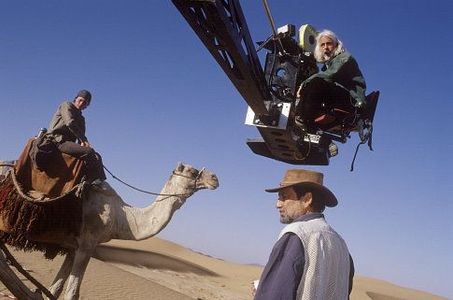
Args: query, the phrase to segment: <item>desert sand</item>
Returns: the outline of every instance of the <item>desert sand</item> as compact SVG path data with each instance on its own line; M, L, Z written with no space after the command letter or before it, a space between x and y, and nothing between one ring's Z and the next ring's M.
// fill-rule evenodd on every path
M128 299L187 300L191 299L208 300L233 300L252 299L251 292L251 282L259 277L262 270L262 266L244 265L229 262L196 252L171 242L156 238L143 241L126 241L114 240L97 248L94 259L90 261L81 289L81 299ZM447 299L424 292L397 286L388 282L359 276L355 276L353 293L351 299L356 300L368 299L375 300L416 300ZM48 287L62 262L62 257L58 257L52 261L45 260L41 254L36 252L26 253L19 251L11 252L30 273ZM6 288L0 282L0 298L7 299L10 294Z

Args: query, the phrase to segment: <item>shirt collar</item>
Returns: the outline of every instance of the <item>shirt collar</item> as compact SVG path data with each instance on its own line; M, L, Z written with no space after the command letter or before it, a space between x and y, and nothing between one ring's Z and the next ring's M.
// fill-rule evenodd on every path
M306 214L305 214L301 216L294 220L294 222L307 221L319 218L324 218L324 215L322 213L318 212L311 212Z

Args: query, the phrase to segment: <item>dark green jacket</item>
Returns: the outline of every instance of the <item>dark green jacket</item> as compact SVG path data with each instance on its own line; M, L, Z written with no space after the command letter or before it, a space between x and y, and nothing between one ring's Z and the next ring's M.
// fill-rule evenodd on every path
M365 80L359 68L357 61L353 58L351 54L345 51L345 52L339 54L325 64L321 71L311 76L302 83L304 87L314 78L321 78L328 82L334 83L348 91L352 98L355 100L356 104L360 103L365 104L365 95L366 85Z

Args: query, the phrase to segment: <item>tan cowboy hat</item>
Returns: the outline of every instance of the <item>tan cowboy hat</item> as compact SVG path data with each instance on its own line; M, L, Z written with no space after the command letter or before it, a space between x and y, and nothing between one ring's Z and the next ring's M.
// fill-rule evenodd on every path
M329 207L333 207L337 205L338 201L334 194L327 188L323 184L323 174L318 172L311 171L300 169L293 169L287 171L284 176L283 180L281 181L280 186L276 188L267 189L264 191L272 193L280 191L281 189L297 185L307 187L308 191L313 190L319 192L321 200L323 200L325 205Z

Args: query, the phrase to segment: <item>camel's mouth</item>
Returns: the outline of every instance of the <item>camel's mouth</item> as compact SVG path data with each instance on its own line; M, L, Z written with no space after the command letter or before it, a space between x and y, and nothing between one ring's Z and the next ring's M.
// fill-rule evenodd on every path
M216 184L209 185L206 187L210 190L214 190L218 188L219 184L218 183Z
M214 190L219 187L219 181L217 177L218 176L212 175L207 181L206 179L206 184L205 184L207 189Z

